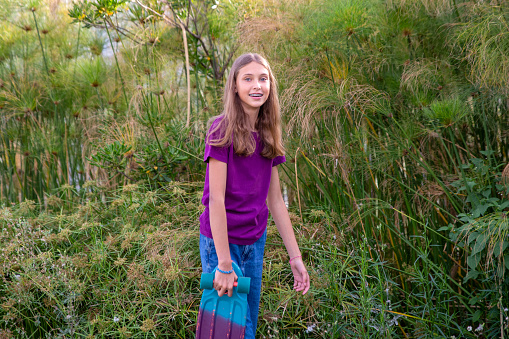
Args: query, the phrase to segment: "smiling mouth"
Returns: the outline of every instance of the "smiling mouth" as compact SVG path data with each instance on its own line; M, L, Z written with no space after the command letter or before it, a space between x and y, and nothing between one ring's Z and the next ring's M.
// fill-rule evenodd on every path
M256 93L257 94L249 94L250 97L262 97L263 95L264 94L260 94Z

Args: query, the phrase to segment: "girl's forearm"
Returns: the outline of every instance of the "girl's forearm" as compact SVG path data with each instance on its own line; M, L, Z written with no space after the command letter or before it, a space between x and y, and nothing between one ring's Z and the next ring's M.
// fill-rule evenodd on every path
M272 202L271 206L269 207L273 218L279 233L282 239L287 251L290 258L293 258L301 255L301 254L289 216L288 211L284 202L282 198Z
M209 201L210 221L211 230L218 259L218 265L221 270L230 270L232 266L228 240L227 223L226 213L224 201L217 201L212 199Z

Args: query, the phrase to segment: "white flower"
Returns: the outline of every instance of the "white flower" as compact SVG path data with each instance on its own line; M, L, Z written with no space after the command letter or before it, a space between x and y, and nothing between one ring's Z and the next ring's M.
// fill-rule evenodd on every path
M113 319L113 320L115 323L119 321L120 320L116 315Z
M312 325L307 327L306 332L306 333L310 333L313 332L313 331L316 326L316 324L312 324Z
M478 332L479 332L483 330L483 324L481 324L474 330Z
M508 312L509 310L508 308L504 308L504 312Z
M472 326L468 326L467 329L467 331L472 331Z

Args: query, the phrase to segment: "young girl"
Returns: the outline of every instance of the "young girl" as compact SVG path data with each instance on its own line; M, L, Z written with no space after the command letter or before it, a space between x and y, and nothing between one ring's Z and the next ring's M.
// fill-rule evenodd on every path
M255 338L260 298L264 250L267 233L268 212L270 211L285 245L294 277L294 289L305 294L310 286L309 276L303 262L286 207L282 197L277 166L285 161L281 132L280 111L275 78L267 61L259 55L250 53L243 55L236 59L229 74L224 93L224 112L214 119L207 136L204 159L207 164L204 192L202 202L206 209L200 217L200 251L203 272L211 273L217 265L214 281L214 287L220 296L226 293L231 297L234 282L238 279L232 268L232 260L236 262L244 275L252 279L248 299L249 308L246 324L245 339Z

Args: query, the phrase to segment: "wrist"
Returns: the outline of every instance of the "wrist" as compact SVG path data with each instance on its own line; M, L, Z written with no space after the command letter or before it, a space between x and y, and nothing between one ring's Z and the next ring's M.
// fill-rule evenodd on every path
M222 270L218 267L217 269L216 267L216 270L223 274L230 274L234 272L234 270L233 269L226 271L227 270Z
M230 259L226 260L219 260L218 263L218 269L220 269L220 271L228 271L232 270L232 260Z
M294 256L289 259L289 262L291 265L292 261L298 260L302 260L302 255L299 254L299 255Z

